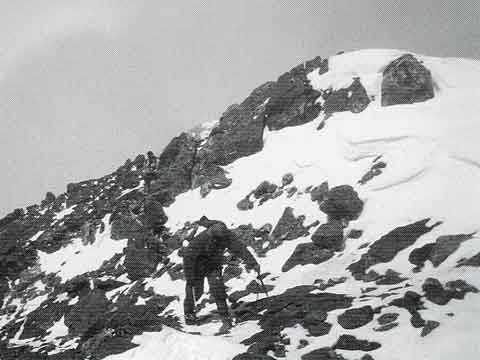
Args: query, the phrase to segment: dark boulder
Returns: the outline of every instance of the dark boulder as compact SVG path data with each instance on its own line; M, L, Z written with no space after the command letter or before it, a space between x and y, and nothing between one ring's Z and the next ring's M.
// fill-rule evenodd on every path
M363 326L367 324L372 321L374 316L374 312L371 306L363 306L365 307L356 308L347 310L342 314L338 316L338 321L339 325L346 329L355 329Z
M248 291L248 293L255 294L265 294L265 292L269 292L273 290L275 286L267 284L266 283L263 287L258 281L252 280L246 287L246 291Z
M421 268L425 265L424 264L429 258L435 246L435 244L433 243L429 243L419 248L416 248L411 251L409 255L409 262L415 265L420 268Z
M384 313L386 314L382 314L377 320L380 325L384 325L396 321L399 315L398 313Z
M311 237L314 244L320 249L325 249L335 251L342 251L344 248L344 243L343 228L342 221L334 220L328 223L324 224L317 228L317 229Z
M423 284L422 289L425 293L426 298L430 301L438 305L445 305L450 301L451 297L449 293L444 289L441 283L437 279L431 278L427 278Z
M263 181L263 182L259 184L255 190L253 192L254 197L257 199L261 198L267 194L274 194L277 189L277 185L274 184L267 181Z
M283 174L282 181L282 187L284 187L291 184L293 182L294 178L293 174L292 173L288 173L284 175Z
M287 240L292 240L304 236L308 234L308 228L303 225L305 218L303 215L296 217L293 213L293 208L289 207L286 207L281 217L273 230L272 235L273 238L280 241Z
M244 199L240 200L237 204L237 208L242 211L245 211L253 209L254 205L254 203L248 198L250 197L245 197Z
M375 350L381 347L381 344L377 342L371 342L367 340L358 340L355 336L351 335L341 335L337 341L333 348L336 349L349 350L354 351L358 350L367 352L370 351Z
M330 219L339 220L345 219L350 221L358 218L363 210L363 201L358 196L357 192L349 185L340 185L329 190L324 201L320 205L320 210L329 216Z
M425 101L434 97L433 83L430 71L419 61L412 54L405 54L390 63L383 72L382 89L381 88L382 98L382 106L387 106L399 104L408 104Z
M327 117L337 112L350 111L353 113L358 113L363 111L370 103L370 99L366 91L359 78L358 77L353 79L352 83L348 88L344 88L332 91L332 90L326 92L323 96L325 100L324 107L324 111Z
M320 337L318 336L323 336L328 335L333 325L327 322L319 322L321 323L309 324L305 323L303 324L306 329L311 336Z
M306 243L297 245L297 246L292 254L282 267L282 272L286 272L298 265L319 264L324 262L330 259L334 255L333 251L325 249L320 249L311 243Z

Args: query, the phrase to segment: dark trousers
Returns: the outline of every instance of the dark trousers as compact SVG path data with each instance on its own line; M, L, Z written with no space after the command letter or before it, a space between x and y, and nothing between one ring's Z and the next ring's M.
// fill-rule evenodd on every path
M206 276L209 284L210 294L214 297L218 311L221 316L228 316L228 307L226 301L227 296L223 279L221 269L216 269L193 281L187 281L185 290L186 294L184 302L184 310L185 314L191 314L195 312L195 301L198 301L202 295L204 290L204 279Z

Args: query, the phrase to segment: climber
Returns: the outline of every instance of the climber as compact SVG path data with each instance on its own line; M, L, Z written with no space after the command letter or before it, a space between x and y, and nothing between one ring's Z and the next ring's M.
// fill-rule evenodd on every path
M209 284L210 292L214 298L223 323L219 333L226 333L232 326L232 322L229 315L229 311L226 300L227 296L222 276L223 254L226 249L233 255L238 257L245 261L247 270L254 270L260 275L260 266L242 241L235 237L234 233L228 229L224 223L203 217L197 223L208 228L191 240L186 248L183 249L183 263L186 282L186 294L184 302L184 306L185 320L187 324L195 324L197 319L195 313L195 301L199 300L203 293L204 282L205 276Z
M93 244L95 241L96 226L88 221L87 221L82 225L81 229L82 237L82 244L84 245Z
M158 159L157 158L153 153L152 151L148 151L144 166L144 178L145 190L145 194L149 194L150 192L150 185L152 181L156 179L157 175L156 172L158 163Z

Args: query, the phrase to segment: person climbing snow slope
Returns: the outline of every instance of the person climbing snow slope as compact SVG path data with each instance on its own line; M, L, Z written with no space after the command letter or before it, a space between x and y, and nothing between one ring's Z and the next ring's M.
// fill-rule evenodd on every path
M147 154L144 165L144 185L145 193L148 194L150 193L151 183L153 181L157 178L157 174L156 172L158 164L158 159L154 154L152 151L148 151Z
M238 257L245 261L247 270L254 269L259 275L260 271L260 267L258 263L242 241L237 238L234 233L227 228L225 224L219 221L212 221L204 217L197 223L208 228L193 238L183 252L183 261L186 284L186 291L184 303L185 320L187 324L195 324L197 319L195 313L195 301L199 300L203 293L204 287L204 279L207 278L209 284L210 292L214 298L217 306L218 312L222 319L222 326L219 333L227 332L232 326L232 322L229 315L229 311L226 300L227 296L222 275L222 267L224 260L224 251L227 250L233 255Z

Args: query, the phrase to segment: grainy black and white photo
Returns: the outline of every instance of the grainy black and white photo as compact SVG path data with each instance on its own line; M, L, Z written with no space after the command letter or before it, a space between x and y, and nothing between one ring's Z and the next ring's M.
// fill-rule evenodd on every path
M480 0L46 0L0 0L0 339L0 360L431 360L480 359Z

